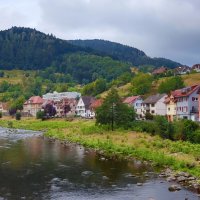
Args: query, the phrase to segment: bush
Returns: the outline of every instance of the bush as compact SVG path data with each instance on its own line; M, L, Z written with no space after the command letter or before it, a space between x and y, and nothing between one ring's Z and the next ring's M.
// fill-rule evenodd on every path
M17 112L15 116L16 120L21 120L21 113L19 112Z
M145 119L148 120L153 120L154 117L151 113L147 112L145 114Z
M200 144L200 130L197 130L191 134L190 140L191 142Z
M45 118L45 112L43 111L38 111L36 114L36 118L39 119L44 120Z

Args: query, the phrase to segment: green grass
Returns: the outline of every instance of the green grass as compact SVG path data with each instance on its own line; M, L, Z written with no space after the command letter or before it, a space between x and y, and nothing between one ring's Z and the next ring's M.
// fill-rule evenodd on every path
M164 167L168 166L178 171L184 171L189 173L195 176L200 177L200 166L198 160L200 160L200 144L192 144L188 142L184 142L180 141L175 142L168 140L164 140L158 136L151 136L147 134L143 133L127 131L117 130L113 132L105 129L105 127L99 127L95 126L95 121L87 120L75 120L71 122L63 120L53 120L43 121L32 119L26 119L19 121L11 120L12 122L13 128L18 128L34 130L40 130L45 131L46 136L61 140L66 140L72 142L81 144L88 147L104 151L106 155L112 156L116 156L126 158L136 158L144 160L151 161L153 165L158 166ZM0 119L0 126L9 127L8 120L4 119Z

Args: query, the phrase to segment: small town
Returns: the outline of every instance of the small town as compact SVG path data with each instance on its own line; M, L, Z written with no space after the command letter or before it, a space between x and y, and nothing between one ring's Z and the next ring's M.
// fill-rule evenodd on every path
M0 0L0 168L0 200L188 200L200 200L200 44L200 1L172 0L156 0L152 1L144 0L82 0L68 1L38 0Z

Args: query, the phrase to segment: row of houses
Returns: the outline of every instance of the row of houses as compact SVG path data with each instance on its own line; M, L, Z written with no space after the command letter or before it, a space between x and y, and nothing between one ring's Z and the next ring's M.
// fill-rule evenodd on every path
M182 75L191 73L192 71L199 72L200 72L200 64L196 64L191 67L185 65L183 66L176 67L173 71L174 75ZM151 73L154 75L166 74L169 69L166 67L162 66L162 67L156 69Z
M82 96L81 98L81 94L76 92L66 92L62 93L52 92L54 93L49 93L42 96L42 97L38 96L34 96L30 98L24 103L23 108L23 114L26 116L36 116L37 112L44 109L46 105L51 105L55 108L56 112L56 116L61 117L63 117L67 115L77 115L90 118L90 117L94 117L95 115L94 109L100 105L101 104L98 104L99 100L97 100L93 97L89 96Z
M156 115L166 116L169 121L173 121L176 119L189 119L193 121L200 121L200 85L194 85L192 86L173 91L169 94L156 94L144 99L140 96L134 96L128 97L123 99L123 103L125 103L134 108L138 119L145 119L147 114ZM36 116L37 112L43 109L47 104L51 104L55 108L56 112L56 116L61 117L68 115L77 115L82 117L91 118L95 117L95 110L103 103L103 99L96 99L90 96L81 96L81 94L76 92L71 92L59 93L55 92L46 94L41 97L39 96L34 96L29 99L24 103L23 110L23 114L26 116ZM0 102L0 110L3 114L4 111L7 112L6 104Z
M194 121L200 121L200 85L194 85L192 86L173 91L169 94L158 94L150 96L144 100L139 96L127 97L124 101L124 103L126 103L134 107L135 111L136 112L139 119L144 119L147 113L149 113L152 115L157 115L166 116L168 120L169 121L173 121L176 119L188 119Z

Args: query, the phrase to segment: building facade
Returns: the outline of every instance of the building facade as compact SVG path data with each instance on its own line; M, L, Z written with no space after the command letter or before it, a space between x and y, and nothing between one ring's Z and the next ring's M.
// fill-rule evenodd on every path
M32 116L36 117L37 112L41 110L42 110L42 105L44 102L44 100L39 96L34 96L30 98L24 103L23 108L23 110L24 114L28 116Z
M196 85L188 87L173 91L171 93L166 99L167 112L167 116L169 121L173 121L175 118L178 119L188 119L194 121L198 121L199 119L199 91L200 87L199 85Z
M155 94L157 95L153 95L144 100L142 104L142 114L144 118L146 114L146 113L150 113L152 115L158 115L165 116L166 114L166 109L165 98L168 96L165 94Z
M76 109L76 114L79 116L87 118L91 118L95 116L95 113L92 109L91 111L91 106L92 104L95 100L95 98L90 96L83 96L79 99Z

